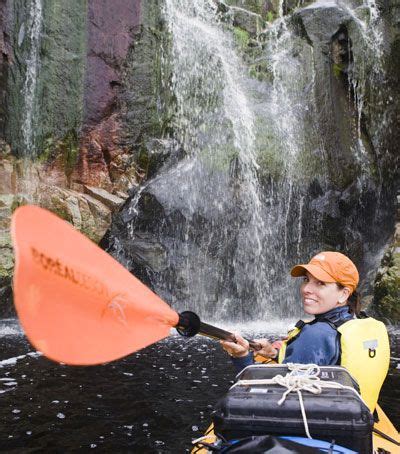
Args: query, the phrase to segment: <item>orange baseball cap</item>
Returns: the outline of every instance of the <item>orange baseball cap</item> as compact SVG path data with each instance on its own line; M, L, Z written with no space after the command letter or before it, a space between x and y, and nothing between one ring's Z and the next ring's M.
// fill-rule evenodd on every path
M300 264L292 268L290 276L297 277L305 275L307 271L320 281L327 282L336 282L341 284L346 287L350 288L353 293L359 283L359 273L354 263L346 256L338 252L327 251L325 252L321 252L312 258L308 264Z

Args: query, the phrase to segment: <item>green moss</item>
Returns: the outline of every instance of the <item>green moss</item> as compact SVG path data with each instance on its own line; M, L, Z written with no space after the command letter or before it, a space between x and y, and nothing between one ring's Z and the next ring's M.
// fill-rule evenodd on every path
M61 140L57 140L52 136L48 136L43 139L43 149L38 161L44 163L48 163L54 160L61 155L64 166L64 170L67 177L70 176L77 161L79 153L79 140L75 129L71 129Z
M64 158L65 168L65 174L69 177L72 172L77 160L79 152L79 143L75 128L74 130L69 131L62 141L61 141L59 145L59 149L62 154Z
M272 177L278 180L281 178L284 173L285 164L284 161L284 155L282 152L282 145L274 134L274 131L266 126L263 118L258 118L256 124L257 133L256 134L256 160L259 166L259 173L262 178L267 177Z
M272 144L268 144L270 145L264 148L265 149L260 150L257 161L260 167L260 175L263 177L271 177L275 180L281 179L285 171L285 165L283 159L279 155L277 148Z
M388 318L393 322L400 321L400 306L398 303L400 300L400 269L396 266L389 269L376 286L376 291L381 297L378 304L379 306L379 312L384 316Z
M260 81L266 81L272 83L273 81L273 74L271 73L269 65L267 60L263 60L265 61L257 61L257 63L250 64L249 67L249 73L250 77L254 78Z
M211 172L227 172L233 164L239 155L239 150L232 145L231 143L227 143L211 150L209 148L205 148L200 151L200 156L203 163Z
M394 252L399 248L394 246L394 251L392 251L388 258L387 268L384 273L379 274L375 282L374 297L374 305L376 306L378 313L392 322L395 323L400 321L400 253Z
M339 78L342 76L344 67L343 64L333 63L332 68L334 76L338 79Z
M123 89L120 100L121 119L123 124L122 128L127 131L126 138L126 147L132 150L136 160L140 161L139 166L146 169L146 152L142 151L147 141L154 137L163 137L170 127L174 103L173 94L165 82L170 80L172 76L172 70L169 55L171 51L172 38L169 33L162 15L161 6L159 0L148 0L142 3L141 14L143 26L133 29L135 36L134 44L130 47L121 72L121 82Z
M25 196L18 194L14 196L12 203L10 207L11 212L13 213L18 207L23 206L29 204L29 202Z
M245 48L248 46L250 38L248 32L238 27L233 27L233 31L235 39L240 48Z
M144 174L144 177L146 180L149 172L150 163L150 159L149 152L144 148L143 148L137 153L136 158L136 163L138 167Z
M6 127L7 141L11 144L13 153L19 156L28 156L37 157L46 152L50 145L45 143L46 137L54 137L56 141L66 135L68 131L74 128L78 130L81 124L83 111L83 94L86 57L86 34L87 0L71 0L67 2L60 0L43 0L42 29L39 42L40 67L37 76L33 106L32 122L33 138L32 149L27 151L23 136L24 127L23 123L26 109L26 103L24 97L24 87L26 76L26 63L29 59L31 43L29 37L29 30L25 30L25 34L21 33L26 25L26 19L29 15L30 2L16 0L12 2L13 34L12 38L16 64L11 65L8 79L7 100L9 111ZM24 37L19 44L20 36Z
M268 11L265 17L265 20L270 23L274 21L275 19L274 15L272 11Z

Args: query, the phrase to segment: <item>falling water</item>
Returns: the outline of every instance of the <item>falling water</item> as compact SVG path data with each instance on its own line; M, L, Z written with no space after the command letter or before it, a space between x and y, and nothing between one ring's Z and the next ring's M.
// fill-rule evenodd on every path
M191 218L201 203L213 207L215 219L223 217L227 208L225 200L234 198L241 206L244 219L236 224L241 231L236 237L236 251L233 255L232 263L237 279L238 292L242 294L249 285L256 289L260 299L266 298L264 285L260 285L265 275L266 260L262 252L265 228L262 211L263 205L257 173L255 138L255 119L251 108L244 68L239 58L232 35L226 32L218 21L215 3L209 1L166 0L165 13L172 38L172 56L173 62L172 89L177 98L175 128L178 140L187 152L187 158L180 171L184 173L190 171L194 177L190 184L181 187L181 197L187 201L187 208ZM199 283L207 279L208 270L197 269L202 275L199 279ZM208 245L205 251L199 251L201 261L207 262ZM237 186L233 187L229 172L235 174ZM188 250L184 255L191 261ZM192 266L187 263L187 271Z
M273 80L271 102L271 110L274 114L271 119L274 126L274 136L278 138L282 150L285 156L284 162L286 177L283 185L280 185L280 198L278 215L283 217L282 223L284 234L284 258L288 258L289 248L289 238L295 237L295 233L290 221L290 213L294 211L301 212L304 197L298 194L294 182L295 175L297 171L297 158L305 146L306 140L304 133L304 118L308 110L307 101L303 98L299 84L292 82L301 76L302 72L301 63L293 57L295 50L296 40L287 24L287 19L283 14L283 0L279 4L279 17L271 26L267 40L266 55L270 59L270 63ZM314 79L314 70L310 67L311 80L307 79L309 90L313 91ZM301 229L299 229L296 248L297 254L300 258ZM304 50L310 52L313 48L309 47Z
M34 0L30 2L29 17L27 23L27 28L29 32L29 55L26 61L26 71L23 89L24 103L24 110L22 124L22 132L24 148L24 154L27 155L31 154L34 148L34 122L36 113L35 110L35 100L39 68L40 60L39 62L40 39L42 24L42 0Z
M368 81L374 80L375 86L380 86L384 85L384 70L382 65L383 57L383 34L381 30L382 23L378 8L375 0L364 0L363 4L355 9L351 7L345 2L338 3L350 14L353 21L350 30L353 36L357 38L353 40L351 49L354 60L354 67L348 74L349 87L353 95L355 108L357 113L357 137L358 135L357 147L353 151L355 156L358 156L360 164L363 170L363 175L367 174L370 167L370 160L362 136L362 122L367 85Z
M160 296L179 310L194 309L203 317L215 320L253 320L271 315L296 317L301 313L296 286L287 274L290 266L314 253L319 240L327 199L309 195L310 186L317 179L317 191L328 192L331 184L326 156L325 144L317 125L315 49L300 36L290 19L283 15L283 2L279 6L280 16L262 32L264 42L259 42L259 58L267 63L267 78L260 80L250 77L228 16L221 16L214 0L165 0L163 12L170 42L163 50L163 87L173 101L162 107L171 119L169 142L179 159L172 165L166 165L139 189L122 213L123 233L116 232L113 253L134 272L138 272ZM133 245L138 245L150 260L134 259L137 251Z
M271 56L272 86L249 77L231 27L220 18L214 1L165 0L164 13L172 45L164 55L165 68L171 68L171 75L164 67L164 74L175 101L171 112L174 133L171 139L186 155L174 168L168 167L139 190L131 201L125 217L130 245L140 237L140 210L145 200L154 197L163 208L167 220L158 222L157 233L167 258L164 265L151 272L151 283L158 293L180 310L195 308L201 315L215 319L242 319L265 317L274 302L273 315L287 314L296 290L289 285L288 266L302 254L300 245L302 233L294 219L302 209L304 198L298 197L298 186L294 180L296 159L305 142L301 119L307 109L301 99L301 90L293 86L293 76L298 74L299 68L292 56L292 37L282 16L279 24L274 25L270 42L265 54ZM120 247L122 243L116 240L113 251L124 264L129 258Z

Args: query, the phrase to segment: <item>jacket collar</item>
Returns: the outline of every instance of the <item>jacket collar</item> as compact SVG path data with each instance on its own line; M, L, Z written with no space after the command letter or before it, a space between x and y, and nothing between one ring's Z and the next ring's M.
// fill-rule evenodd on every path
M327 320L333 323L344 320L349 320L355 317L349 312L349 308L346 304L346 306L343 306L332 309L329 311L323 314L319 314L315 316L316 320L321 319Z

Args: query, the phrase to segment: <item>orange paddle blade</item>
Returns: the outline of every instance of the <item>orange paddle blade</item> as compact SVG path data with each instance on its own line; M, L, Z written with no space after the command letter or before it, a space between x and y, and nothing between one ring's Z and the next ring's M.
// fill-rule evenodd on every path
M179 315L109 255L67 223L48 211L36 206L25 206L17 209L12 218L12 234L16 259L14 278L14 301L19 318L26 335L34 346L50 359L72 365L86 365L103 363L123 357L168 336L171 328L178 324Z

